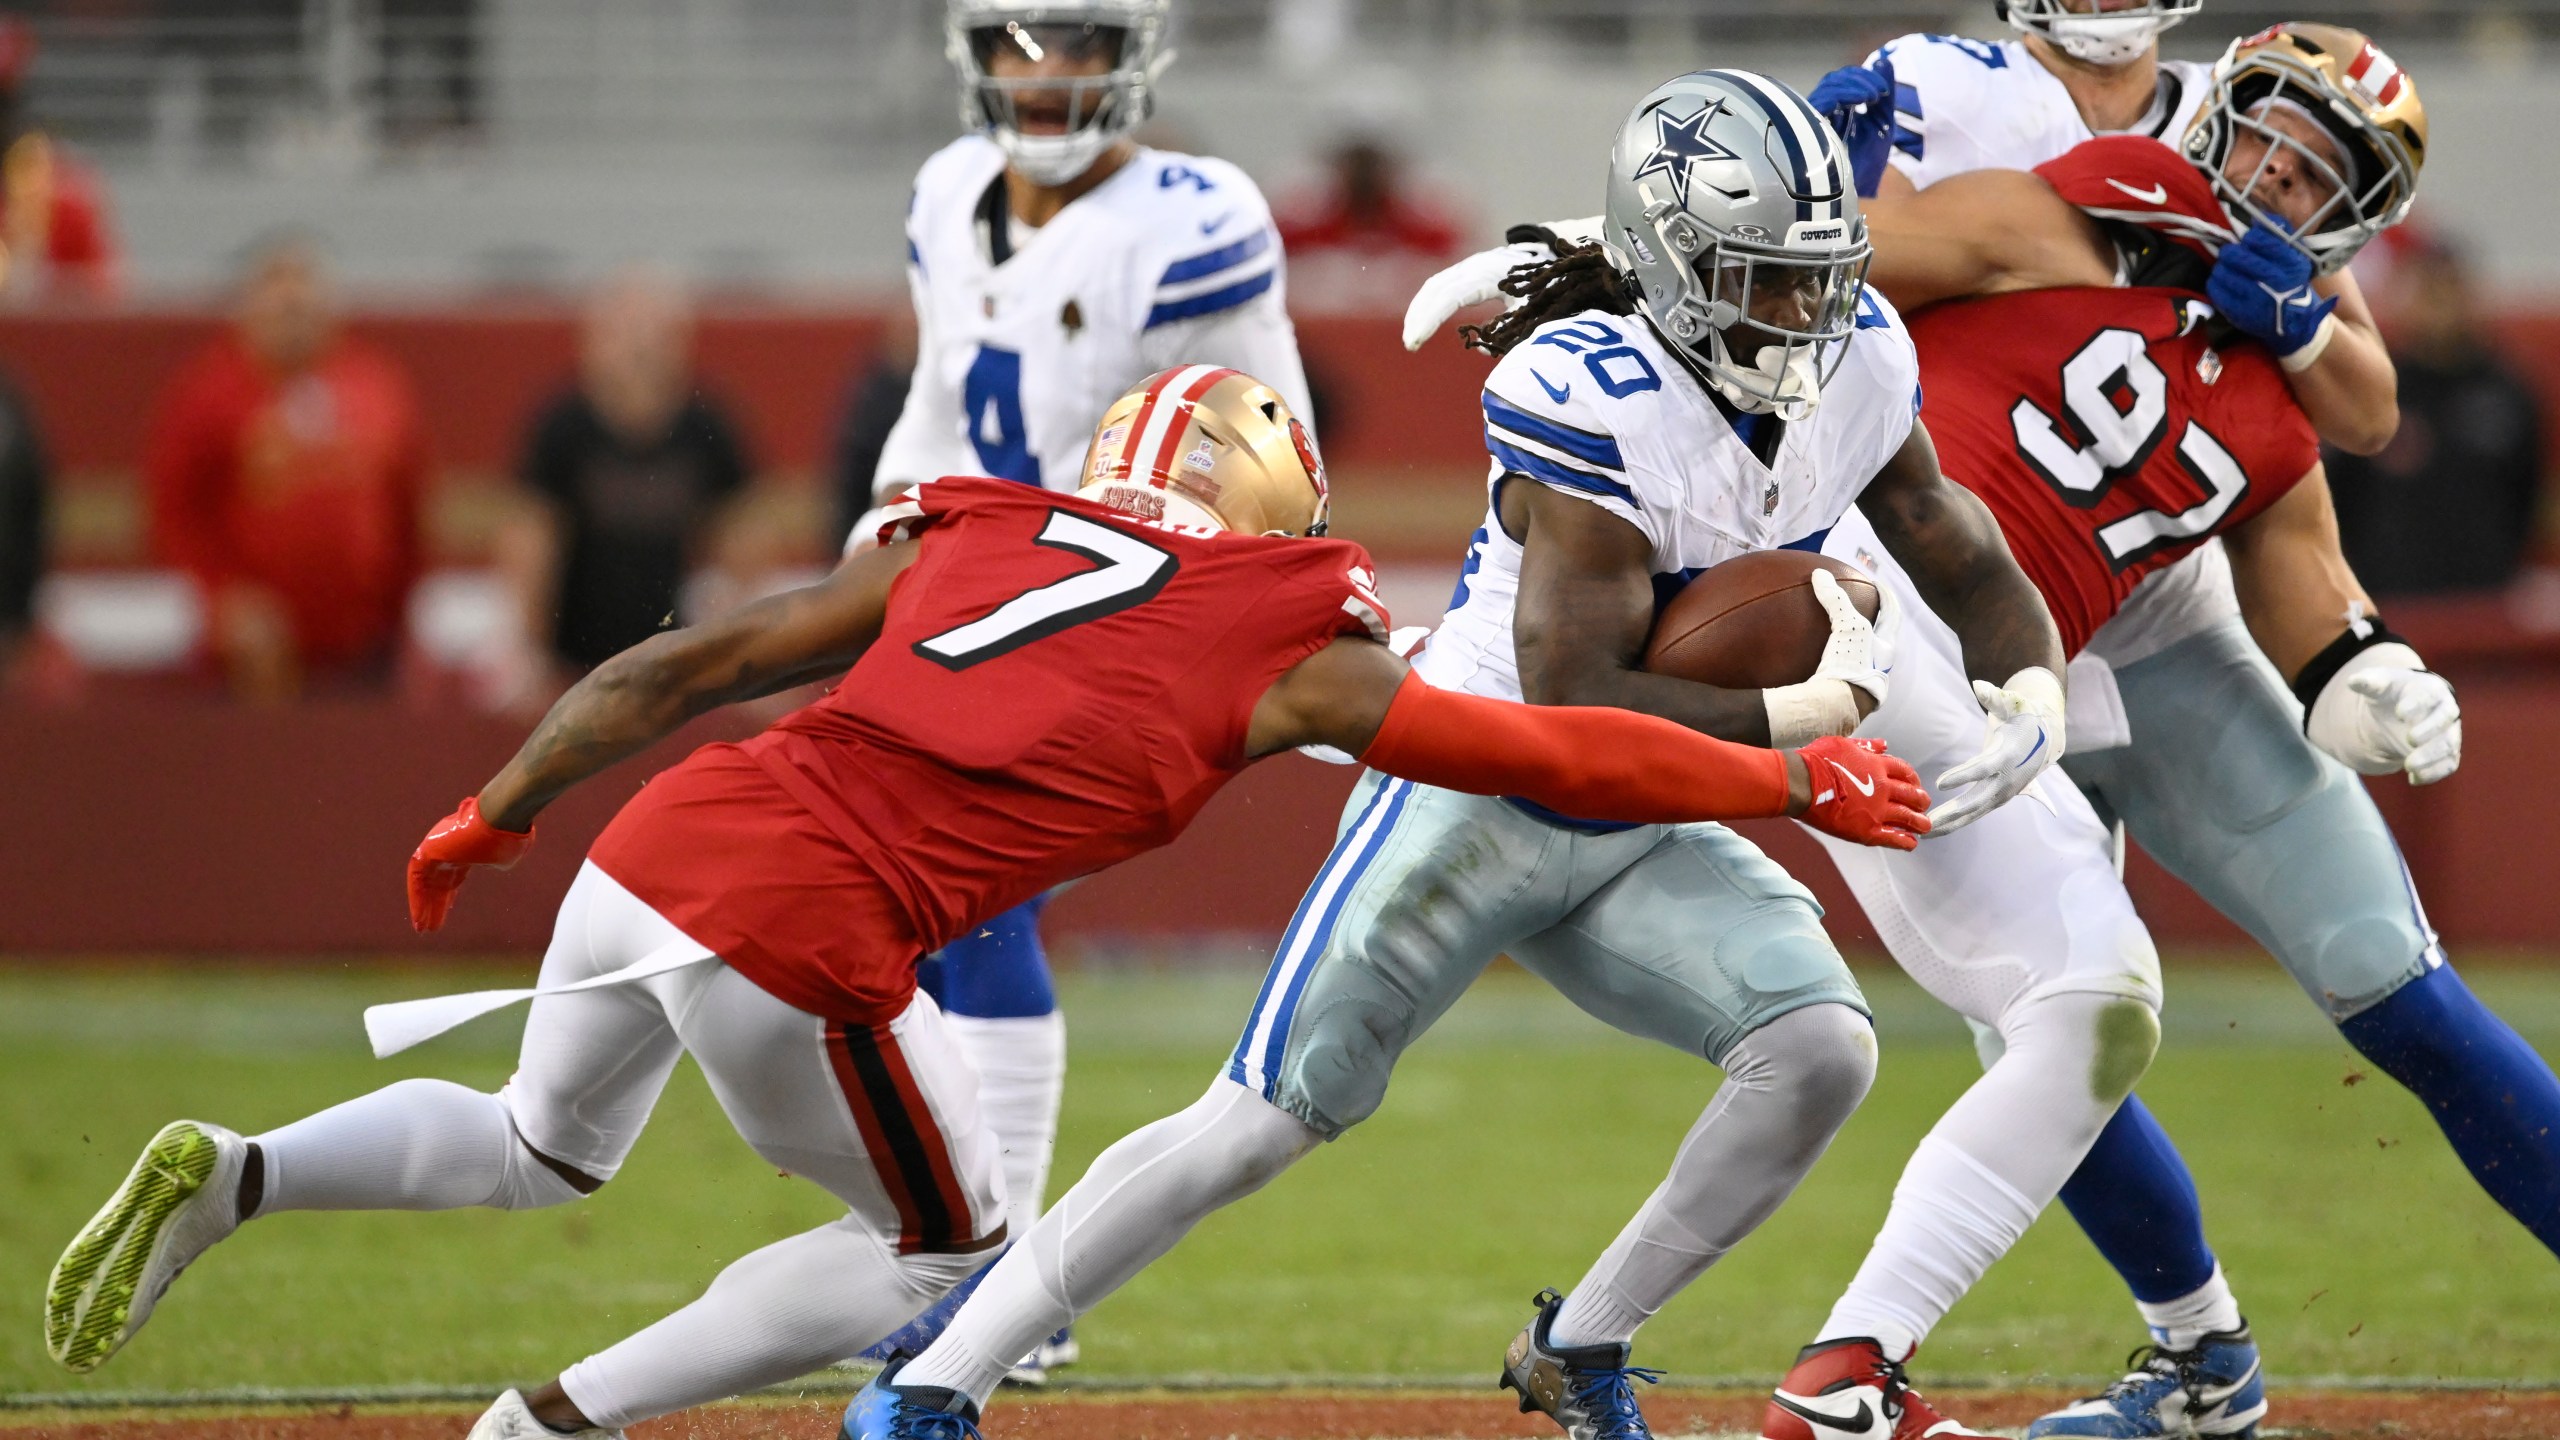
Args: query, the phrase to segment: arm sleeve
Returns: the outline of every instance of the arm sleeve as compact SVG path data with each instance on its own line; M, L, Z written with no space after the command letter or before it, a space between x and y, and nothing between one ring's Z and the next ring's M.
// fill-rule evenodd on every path
M1424 784L1482 794L1516 795L1564 814L1632 823L1669 823L1776 816L1786 812L1789 781L1782 752L1721 742L1662 719L1613 708L1532 706L1439 690L1408 674L1361 761L1379 770Z

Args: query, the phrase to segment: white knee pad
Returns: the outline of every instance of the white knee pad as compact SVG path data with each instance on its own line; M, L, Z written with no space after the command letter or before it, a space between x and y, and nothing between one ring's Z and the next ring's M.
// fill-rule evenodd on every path
M503 1114L512 1142L507 1148L504 1171L487 1205L504 1210L527 1210L545 1208L580 1200L592 1191L581 1191L553 1169L522 1135L505 1092L489 1097L491 1104ZM590 1177L601 1183L609 1177Z
M2008 1008L1992 1038L1977 1037L1977 1048L1993 1065L2012 1057L2048 1070L2059 1064L2084 1073L2091 1097L2110 1110L2132 1091L2154 1058L2160 1041L2157 997L2102 990L2056 990L2031 993Z

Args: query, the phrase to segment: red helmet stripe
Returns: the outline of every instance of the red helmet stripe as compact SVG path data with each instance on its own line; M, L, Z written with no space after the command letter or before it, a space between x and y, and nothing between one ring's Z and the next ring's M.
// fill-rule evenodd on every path
M1164 436L1152 460L1152 473L1170 478L1183 433L1187 428L1197 401L1222 380L1240 373L1232 369L1202 367L1196 378L1183 387L1178 402L1180 408L1171 416L1164 428Z
M1185 372L1182 366L1161 373L1146 389L1144 401L1130 419L1119 457L1116 478L1126 480L1132 477L1140 438L1154 409L1164 390Z

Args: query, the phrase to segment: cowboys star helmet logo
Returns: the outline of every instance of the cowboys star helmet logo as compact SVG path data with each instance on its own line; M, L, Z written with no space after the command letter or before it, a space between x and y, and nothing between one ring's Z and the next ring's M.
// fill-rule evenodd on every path
M1721 99L1705 106L1685 120L1674 120L1660 110L1656 110L1657 144L1631 178L1638 182L1658 173L1668 179L1676 202L1686 209L1694 169L1699 163L1738 160L1738 154L1705 135L1705 126L1725 109ZM1748 193L1709 183L1711 187L1736 200Z

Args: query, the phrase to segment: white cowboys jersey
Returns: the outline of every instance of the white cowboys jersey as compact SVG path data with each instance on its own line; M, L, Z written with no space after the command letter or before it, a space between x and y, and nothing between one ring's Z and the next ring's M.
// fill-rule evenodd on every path
M1956 174L1987 168L2029 170L2094 137L2061 81L2029 52L2021 39L1993 42L1944 35L1912 34L1890 41L1875 54L1892 58L1896 87L1892 164L1921 189ZM2159 90L2151 110L2128 132L2148 135L2176 148L2210 93L2211 67L2200 62L2161 60Z
M1088 441L1107 406L1148 374L1193 361L1231 366L1271 385L1306 417L1307 386L1285 307L1282 250L1263 196L1243 172L1225 161L1142 148L1119 171L1035 230L1010 222L1000 245L988 236L988 192L999 185L1005 157L988 138L971 134L935 153L918 173L907 225L910 285L918 322L918 359L906 404L883 449L874 492L951 474L995 476L1064 491L1079 489Z
M1745 553L1780 548L1814 549L1911 433L1919 396L1916 350L1897 313L1869 289L1849 351L1809 418L1785 425L1772 465L1761 462L1706 391L1642 319L1591 311L1546 324L1506 355L1490 374L1482 399L1494 502L1474 537L1450 611L1415 662L1420 675L1434 685L1505 699L1521 699L1512 629L1523 548L1499 524L1499 487L1510 473L1598 505L1636 527L1649 541L1658 604L1705 568Z

